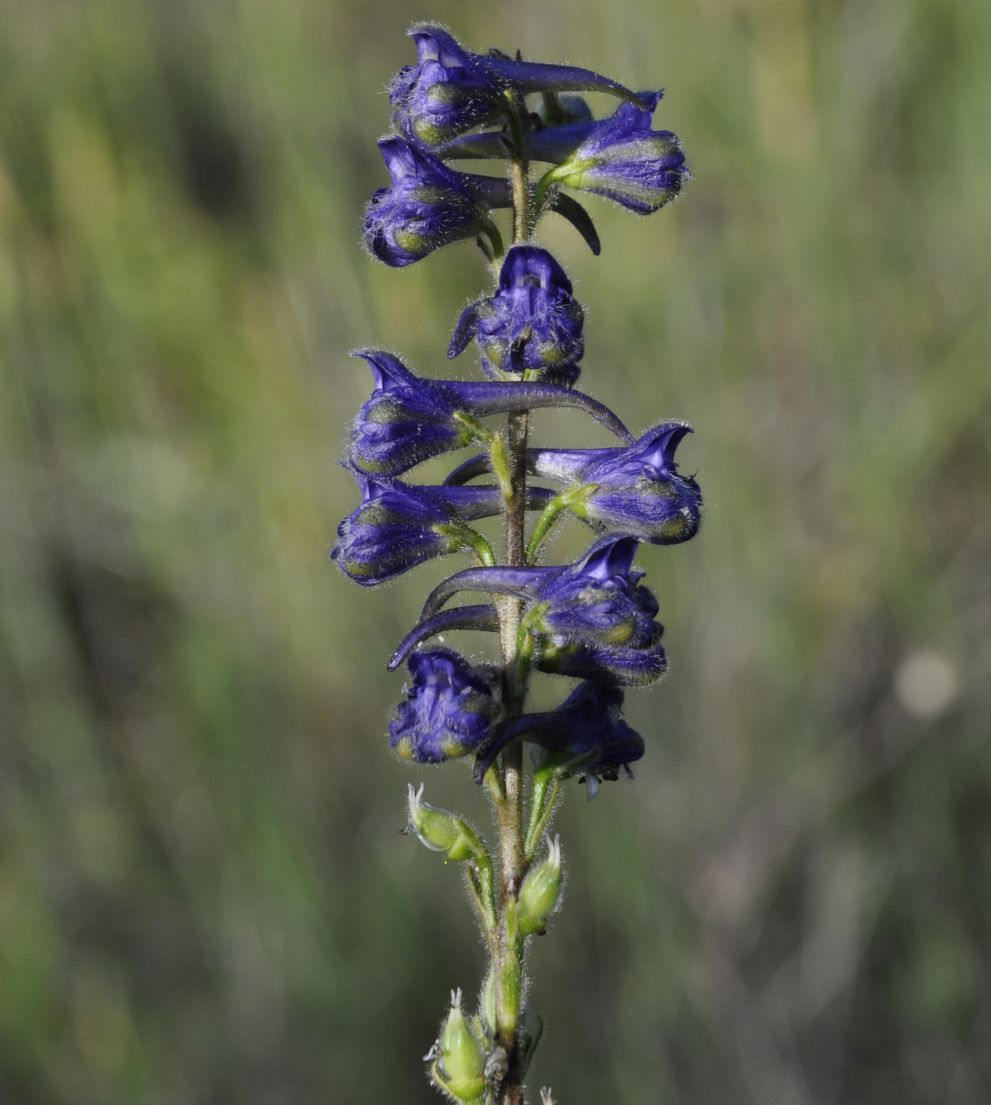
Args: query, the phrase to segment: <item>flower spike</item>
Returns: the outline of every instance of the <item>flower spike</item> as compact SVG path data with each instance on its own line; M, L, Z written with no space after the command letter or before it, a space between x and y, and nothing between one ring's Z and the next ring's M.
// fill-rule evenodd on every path
M648 684L663 675L667 662L658 602L633 562L643 546L686 542L699 528L703 500L695 477L680 471L675 454L691 428L684 422L661 422L635 438L613 410L575 387L585 358L584 312L568 274L535 237L543 217L553 212L571 223L597 257L602 247L594 222L569 190L601 195L643 215L670 203L689 177L679 138L652 125L661 92L637 92L590 69L523 60L495 50L474 54L442 27L420 22L409 29L417 57L394 77L389 90L395 133L378 141L390 185L375 192L366 208L362 235L370 255L391 267L405 268L449 244L474 239L495 278L494 285L467 296L447 351L453 359L477 343L481 379L422 378L391 352L370 348L355 351L372 373L372 391L350 424L343 463L357 480L362 500L341 523L331 555L344 574L365 587L380 584L436 557L466 552L469 563L432 589L416 625L401 639L387 666L407 665L409 677L389 722L389 744L400 759L417 766L471 760L493 808L495 835L490 846L462 815L424 802L422 786L409 785L406 831L459 869L490 959L472 1010L456 988L424 1061L429 1082L460 1105L527 1100L525 1081L543 1024L528 1007L524 966L527 943L546 932L562 897L561 841L549 831L567 779L577 776L593 797L603 780L615 780L644 755L644 740L622 718L624 687ZM530 412L544 407L581 411L616 435L607 448L549 448L535 438ZM572 563L550 563L545 540L569 516L585 523L598 537ZM499 656L477 663L445 646L444 634L464 630L498 635ZM554 710L536 711L527 704L530 682L543 673L579 681ZM475 454L427 484L410 483L409 470L463 448ZM472 158L511 162L504 175L479 175L453 166ZM622 101L597 120L585 92L607 93ZM513 238L507 253L495 218L511 207ZM500 542L492 544L484 520L502 515ZM468 605L466 591L483 596Z

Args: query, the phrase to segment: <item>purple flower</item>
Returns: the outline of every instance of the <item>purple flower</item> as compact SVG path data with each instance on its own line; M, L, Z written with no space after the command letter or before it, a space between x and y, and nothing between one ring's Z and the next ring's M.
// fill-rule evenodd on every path
M631 568L638 542L635 538L611 536L596 542L580 560L570 566L514 568L500 567L467 569L454 575L436 587L426 601L419 624L402 641L389 666L395 668L414 646L442 629L441 609L451 596L467 589L514 596L524 600L523 626L538 638L538 665L544 670L585 677L607 677L617 682L643 684L656 679L666 668L665 654L661 642L663 628L656 620L658 605L652 593L638 582L644 574Z
M662 546L686 541L697 533L701 520L702 496L695 478L680 474L674 457L679 444L692 430L688 424L668 421L650 429L627 447L571 450L534 448L527 451L528 472L569 485L564 500L568 509L592 524ZM462 483L490 469L487 454L465 462L448 476L448 484Z
M509 250L501 268L498 291L492 296L480 298L469 305L461 315L449 348L448 357L458 356L473 337L477 339L482 355L482 367L492 378L501 378L503 373L519 375L529 371L557 383L573 384L579 373L577 363L584 353L582 308L572 295L573 287L565 272L549 252L535 246L519 245Z
M408 138L426 146L434 146L476 126L497 120L507 109L506 91L603 91L630 98L634 95L620 84L586 69L542 63L517 61L494 54L480 55L467 51L444 29L426 24L415 24L409 32L417 48L418 64L400 69L390 89L390 99L394 107L394 125Z
M580 684L559 707L552 711L520 715L499 724L476 761L475 778L480 781L503 748L518 738L541 745L545 750L542 766L555 768L559 777L566 778L577 774L587 784L589 797L595 796L601 780L616 780L621 767L632 778L630 766L644 755L645 746L642 737L621 718L624 694L618 685L597 681L587 681Z
M678 195L688 174L679 139L671 131L652 131L651 118L655 102L644 107L623 103L610 118L592 125L584 139L564 161L546 175L541 184L557 183L608 198L639 214L653 213ZM553 145L555 136L546 131L535 134L533 157L555 160ZM560 130L576 130L584 124L576 124Z
M582 393L569 388L548 384L444 381L417 377L397 357L384 351L358 350L354 355L362 357L371 366L375 388L351 426L347 456L348 466L368 475L398 475L426 459L486 438L477 420L488 415L540 407L570 407L583 410L628 441L632 439L622 422L607 408Z
M528 135L526 151L531 160L549 162L556 166L543 177L538 186L538 199L552 185L557 184L604 196L639 214L652 213L677 196L689 175L679 140L671 131L651 130L651 117L662 93L642 93L636 103L623 103L610 118L594 122L576 122L535 129ZM487 132L455 139L438 151L445 159L504 158L509 152L500 132Z
M542 672L580 679L609 679L623 686L646 686L658 680L667 670L667 657L662 643L663 627L658 624L650 642L642 647L635 647L569 640L559 637L551 638L537 657L536 667Z
M488 679L454 651L442 648L412 654L407 662L412 682L405 687L406 699L397 708L389 726L391 747L404 759L422 763L438 763L477 751L487 736L497 705Z
M338 530L339 541L330 555L349 578L365 586L377 585L434 557L462 550L481 549L490 552L484 538L465 523L500 513L503 507L503 495L498 487L411 486L396 480L380 480L355 472L362 494L362 503L341 524ZM554 493L538 487L528 488L527 509L540 509Z
M421 259L434 250L459 240L477 237L482 232L498 235L488 217L489 207L510 205L511 199L508 181L456 172L429 154L416 148L400 137L380 140L379 147L392 180L392 187L375 191L366 209L363 230L365 243L376 258L393 267L404 267Z
M608 537L596 543L578 563L556 573L539 587L538 600L540 612L531 613L534 624L556 641L640 649L651 647L660 634L661 628L655 619L659 606L652 593L638 581L645 575L631 567L639 542L629 537Z
M434 26L416 25L409 32L417 48L417 65L404 67L396 76L390 90L390 100L394 106L394 126L411 140L427 146L434 146L478 125L495 121L506 110L507 102L500 83L445 31Z
M351 427L347 458L351 468L369 475L397 475L426 459L463 446L477 439L470 426L456 419L457 406L434 382L417 377L397 358L384 351L363 350L355 352L371 366L375 386L370 399L363 405Z

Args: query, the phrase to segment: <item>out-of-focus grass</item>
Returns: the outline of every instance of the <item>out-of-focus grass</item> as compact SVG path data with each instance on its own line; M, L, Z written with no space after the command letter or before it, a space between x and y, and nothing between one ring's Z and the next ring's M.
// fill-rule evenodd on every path
M691 417L698 431L684 448L708 495L708 523L691 546L643 553L668 629L673 675L653 693L631 695L629 714L650 746L635 787L608 786L592 805L575 794L559 822L571 872L566 909L534 952L534 1003L549 1025L533 1074L563 1101L980 1104L991 1098L991 901L989 703L989 153L991 8L961 0L853 3L506 4L467 9L446 0L416 13L379 2L8 4L0 40L0 542L0 1102L24 1105L432 1101L417 1067L450 986L473 987L482 959L453 873L399 835L406 771L385 751L383 714L400 690L382 663L443 567L430 567L376 594L346 586L324 557L354 491L336 464L345 422L368 389L347 348L377 342L436 372L456 310L486 277L468 246L401 273L370 264L356 244L363 200L382 179L373 140L387 125L384 81L410 54L401 31L414 15L448 20L466 41L583 63L639 86L667 85L659 118L683 136L697 177L679 205L646 222L603 204L593 209L606 247L596 262L566 226L546 230L589 308L584 382L638 426L655 417ZM484 813L465 772L423 772L432 798ZM538 418L545 440L595 441L577 420Z

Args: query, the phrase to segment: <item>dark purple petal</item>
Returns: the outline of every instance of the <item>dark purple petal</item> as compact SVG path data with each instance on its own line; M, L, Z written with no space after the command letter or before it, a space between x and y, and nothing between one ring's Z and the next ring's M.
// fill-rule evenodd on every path
M483 300L477 300L470 303L464 309L460 315L450 342L447 356L451 360L461 354L475 336L477 331L478 315L478 309Z
M595 142L601 145L604 132L613 142L618 138L650 131L649 120L662 95L661 90L638 94L635 105L631 103L632 113L619 114L622 108L611 119L595 121L590 116L564 124L532 128L526 136L526 152L529 160L559 164L567 160L584 143ZM448 160L471 159L499 159L512 157L512 150L506 141L504 131L491 131L482 133L462 135L446 143L435 151L438 156Z
M565 407L583 410L627 441L633 441L627 429L612 411L585 394L558 385L504 382L463 382L426 379L416 376L393 354L367 349L354 352L371 366L374 382L374 394L362 407L351 428L347 458L350 466L369 475L398 475L426 459L463 446L473 440L473 431L456 417L461 411L477 418L540 407Z
M412 486L393 479L372 478L356 470L354 474L362 493L362 503L338 526L338 540L331 555L343 572L356 582L366 586L376 585L435 557L452 553L474 545L472 532L464 523L502 513L504 501L501 489L494 486L451 487L443 486ZM540 509L554 496L552 491L538 487L528 488L527 509Z
M549 208L567 220L580 234L594 256L599 256L601 252L601 243L593 221L582 205L566 194L555 190L549 202Z
M541 745L550 755L545 758L545 764L557 766L559 775L565 777L580 773L590 778L615 780L619 769L639 760L644 752L644 741L621 717L624 693L616 683L593 680L579 685L556 710L539 713L524 714L498 724L476 761L475 778L479 783L501 750L519 738Z
M450 508L455 516L467 521L472 521L501 513L504 507L504 499L501 489L496 486L470 486L439 485L429 488L430 492L445 502ZM537 486L527 486L526 510L541 510L556 494L551 490Z
M571 500L568 508L589 523L625 533L640 540L663 545L685 542L697 533L702 517L702 495L694 478L680 474L675 459L676 448L692 428L684 422L666 422L647 431L630 446L593 449L529 449L527 456L527 472L575 487L586 486L589 494ZM447 482L463 483L489 470L486 457L475 457L454 469Z
M649 648L661 631L655 617L659 609L656 599L647 588L638 583L643 574L631 568L638 541L628 537L611 536L598 540L579 562L542 580L537 596L543 612L536 625L540 631L555 640L634 649Z

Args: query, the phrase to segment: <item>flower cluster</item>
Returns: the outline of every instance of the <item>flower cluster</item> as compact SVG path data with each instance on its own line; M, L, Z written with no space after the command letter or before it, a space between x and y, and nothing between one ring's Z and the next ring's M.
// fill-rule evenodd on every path
M695 477L679 471L675 453L692 428L683 422L661 421L635 438L616 413L576 387L585 350L583 309L560 262L530 239L538 220L553 212L569 220L598 254L598 236L589 215L570 192L602 196L641 216L656 211L678 195L688 175L679 139L652 125L661 92L638 93L589 70L467 50L442 28L418 24L410 30L418 60L398 73L389 88L396 133L378 141L392 184L375 192L364 215L364 240L372 256L395 268L407 267L449 243L474 239L491 267L495 285L463 308L448 349L449 359L476 345L483 378L469 381L423 377L389 351L357 350L372 372L372 392L351 424L344 462L359 486L360 503L340 525L332 556L346 576L363 586L375 586L436 557L464 553L470 562L431 590L417 623L396 648L389 669L406 664L410 678L389 725L391 746L402 759L424 765L472 757L475 779L490 789L501 833L518 834L500 853L518 857L497 888L492 854L465 819L428 805L410 788L409 826L427 846L466 866L467 883L494 956L476 1017L463 1014L459 990L429 1057L431 1080L457 1101L510 1100L503 1083L526 1072L525 1035L520 1028L521 954L526 937L543 931L559 902L561 847L546 834L562 783L577 775L593 796L602 780L615 780L644 755L644 740L621 718L625 687L651 684L667 669L658 602L634 564L642 544L674 546L696 535L703 509ZM617 438L609 447L568 449L534 446L527 441L528 412L544 407L569 408L597 420ZM546 538L570 513L594 531L591 546L569 565L544 562ZM443 633L466 629L500 635L500 662L477 662L431 641ZM576 680L553 711L526 711L528 681L538 672ZM413 484L406 473L423 462L468 447L474 452L437 485ZM534 746L529 828L522 840L521 746ZM498 177L459 171L450 162L485 158L508 160L511 172ZM501 563L478 522L502 515L507 555ZM614 112L598 120L578 92L603 92L619 100ZM513 208L514 245L506 252L495 212ZM530 164L550 166L531 182ZM456 601L467 592L481 593L474 602ZM535 515L526 538L526 512Z
M603 196L639 214L653 213L678 195L688 174L679 139L672 132L651 128L661 91L636 94L618 83L583 68L509 59L494 52L484 56L468 52L440 27L416 24L409 32L417 48L417 64L400 70L389 91L397 133L378 142L392 185L375 192L364 215L364 240L374 257L393 267L406 267L436 249L461 239L479 239L491 257L502 253L501 236L492 218L493 210L512 206L512 192L507 179L454 170L448 163L454 160L518 156L552 166L536 184L533 200L539 210L558 210L587 234L587 215L561 188ZM457 333L452 350L477 331L487 362L500 371L572 365L580 354L581 310L550 310L545 300L570 299L570 285L555 261L542 251L521 255L509 253L495 303ZM536 315L562 315L563 349L549 349L548 338L557 331L549 322L537 327L534 348L514 358L505 348L520 340L521 295L532 277L541 290ZM595 121L584 99L566 94L578 91L604 92L621 100L612 116ZM544 111L529 112L524 96L540 92ZM504 328L499 339L482 322L492 317Z

